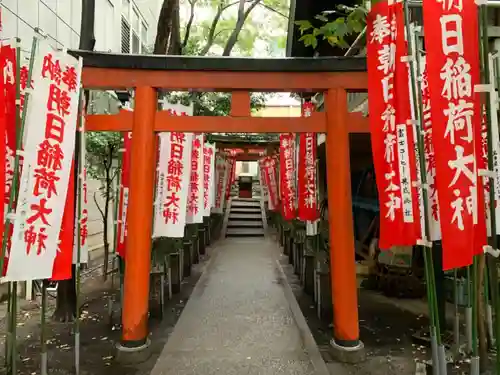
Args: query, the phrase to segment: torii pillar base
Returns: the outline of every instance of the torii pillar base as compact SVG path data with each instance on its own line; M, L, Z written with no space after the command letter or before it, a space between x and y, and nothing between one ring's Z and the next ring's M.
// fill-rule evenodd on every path
M341 344L337 343L334 338L330 342L330 353L333 359L337 360L339 362L353 364L359 363L365 361L366 357L366 353L364 345L361 341L358 341L358 344L354 346L348 346L343 343Z
M124 345L120 343L116 345L116 352L115 361L121 363L119 364L128 365L142 363L150 359L152 355L151 342L148 338L144 344L137 346L129 347Z

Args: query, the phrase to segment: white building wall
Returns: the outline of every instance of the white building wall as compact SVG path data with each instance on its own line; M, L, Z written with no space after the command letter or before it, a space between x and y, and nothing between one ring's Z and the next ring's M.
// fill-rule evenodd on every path
M29 52L35 28L41 29L54 43L55 47L78 48L81 17L81 0L0 0L0 5L2 9L2 39L16 37L21 38L22 48L25 53ZM121 52L122 42L122 16L131 27L132 31L129 39L132 39L134 34L139 42L139 53L144 52L143 46L149 47L153 44L156 31L158 16L162 1L158 0L96 0L95 27L96 44L95 49L99 51Z

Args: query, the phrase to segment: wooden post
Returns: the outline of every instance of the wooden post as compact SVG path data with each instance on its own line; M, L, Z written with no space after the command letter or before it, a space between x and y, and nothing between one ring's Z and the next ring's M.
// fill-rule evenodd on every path
M138 350L147 346L148 342L148 313L152 225L153 209L153 193L155 178L155 169L156 143L154 129L155 117L157 102L157 92L151 87L138 87L136 91L132 132L131 165L129 200L127 219L128 223L126 246L124 293L122 320L123 325L121 346L129 349L134 348Z
M325 104L327 120L326 149L327 173L327 183L330 241L330 266L334 319L334 337L332 341L332 346L339 360L354 362L361 360L360 352L363 356L363 345L359 339L358 302L358 292L356 276L351 192L349 138L347 103L347 93L343 88L329 90L325 94Z

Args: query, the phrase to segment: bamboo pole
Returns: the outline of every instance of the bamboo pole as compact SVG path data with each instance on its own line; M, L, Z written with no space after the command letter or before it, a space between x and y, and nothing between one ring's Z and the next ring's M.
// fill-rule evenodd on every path
M41 318L41 332L40 336L41 354L41 375L47 375L48 367L47 348L46 325L47 298L47 280L42 280L42 295Z
M408 42L408 55L412 58L409 69L410 73L410 86L413 114L412 118L416 120L414 133L419 155L417 162L420 169L419 173L421 193L423 198L423 204L424 228L422 228L422 244L424 256L426 284L430 318L430 327L431 345L433 374L445 375L447 373L445 349L442 343L438 313L438 306L436 297L435 280L432 249L432 242L428 241L427 236L430 232L428 218L428 193L426 189L427 183L423 129L423 113L421 87L420 81L416 78L421 76L420 67L418 41L418 34L410 24L409 16L408 1L403 1L404 8L405 26L406 34L410 40Z
M488 34L488 6L484 4L479 6L479 31L480 39L481 83L493 83L493 73L490 61ZM495 325L496 337L500 338L500 298L498 298L498 280L497 261L489 253L487 257L490 280L491 291L494 299L496 320ZM494 171L493 151L492 116L497 116L491 112L497 108L491 106L494 90L488 94L490 100L486 100L486 114L488 153L488 171ZM489 180L490 221L491 235L489 239L489 245L494 249L498 248L496 225L495 198L495 184L493 179ZM497 352L496 359L496 372L500 375L500 340L496 339L496 346Z
M77 210L76 214L77 220L77 234L76 238L77 242L77 254L75 268L76 307L76 313L74 325L75 354L74 359L74 366L75 374L79 375L80 371L80 303L81 281L81 230L82 205L83 183L83 170L85 166L85 139L83 115L84 103L83 104L84 99L83 90L80 88L77 131L80 132L80 142L76 146L80 149L75 151L75 153L79 151L80 159L78 165L75 165L75 172L78 176L77 183L78 183L77 190Z

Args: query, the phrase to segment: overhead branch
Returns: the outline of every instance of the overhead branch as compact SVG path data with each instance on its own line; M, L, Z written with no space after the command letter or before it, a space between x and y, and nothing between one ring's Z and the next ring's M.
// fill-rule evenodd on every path
M252 11L262 0L254 0L248 8L249 9L245 10L245 0L240 0L239 4L238 15L237 21L235 27L228 40L225 47L222 56L229 56L237 41L240 33L248 17Z
M186 47L189 39L192 26L194 20L195 12L195 7L197 0L191 0L189 1L190 5L190 15L187 23L186 26L185 32L182 44L182 50L183 52Z
M208 33L206 45L201 49L200 55L203 56L207 54L212 46L215 40L215 34L217 26L224 11L229 8L245 0L241 0L239 1L233 2L226 5L219 4L217 11L213 19Z
M261 2L259 5L260 6L283 17L287 19L289 18L289 16L283 13L278 10L273 8L266 4Z

